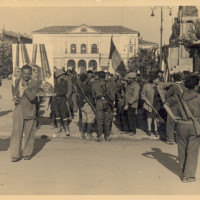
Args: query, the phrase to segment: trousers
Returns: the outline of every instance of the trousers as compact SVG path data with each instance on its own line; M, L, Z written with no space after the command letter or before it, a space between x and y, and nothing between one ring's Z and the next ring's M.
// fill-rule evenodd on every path
M195 177L197 168L198 160L199 149L200 141L200 137L197 137L196 134L193 124L189 124L177 123L177 127L176 129L177 133L178 153L179 163L181 171L184 175L186 177Z
M13 128L10 143L10 147L11 157L20 158L23 156L29 156L32 154L34 145L35 138L36 124L36 120L34 119L24 119L22 114L21 105L17 105L14 111L13 118ZM22 146L23 132L25 136L24 141L24 147L22 151Z
M136 109L131 107L129 108L127 109L129 110L124 111L122 119L122 124L124 132L126 130L126 126L127 126L128 132L136 133L136 125L137 115L135 114L136 110Z

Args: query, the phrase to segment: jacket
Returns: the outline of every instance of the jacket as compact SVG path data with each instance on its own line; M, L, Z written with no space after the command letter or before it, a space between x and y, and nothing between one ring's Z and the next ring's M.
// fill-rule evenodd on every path
M142 91L141 92L141 99L145 101L144 102L143 108L148 111L151 112L152 112L152 108L148 105L149 102L152 106L153 105L154 95L154 88L153 84L149 83L146 83L143 87ZM167 88L171 86L174 83L158 83L160 84L156 85L158 92L163 103L165 102L165 95L163 91Z
M139 84L135 81L134 81L130 83L129 83L126 88L125 93L125 105L128 105L133 108L138 108L138 103L140 88Z
M20 93L19 89L20 85L22 79L17 79L15 82L15 87L12 88L12 93L14 98L15 96L19 98L20 98L21 101L20 101L22 112L23 118L26 119L35 119L36 117L36 96L38 92L39 88L39 81L33 80L31 80L28 86L29 87L25 89L21 98L20 97ZM16 106L18 106L17 104Z

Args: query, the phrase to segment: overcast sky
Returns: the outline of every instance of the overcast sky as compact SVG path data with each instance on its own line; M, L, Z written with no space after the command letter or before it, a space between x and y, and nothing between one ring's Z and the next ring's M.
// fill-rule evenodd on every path
M130 7L26 7L0 7L0 27L1 29L4 25L6 30L10 30L18 32L30 34L32 31L46 27L56 25L73 25L77 26L82 24L91 25L119 25L127 27L140 32L141 36L146 40L159 43L160 41L160 10L158 7L155 11L155 17L151 17L151 10L149 6L144 7L136 7L132 6ZM172 12L172 17L169 16L169 9L164 8L164 22L163 26L164 30L163 35L163 43L167 44L171 33L171 29L173 21L173 18L177 16L178 7L173 7Z

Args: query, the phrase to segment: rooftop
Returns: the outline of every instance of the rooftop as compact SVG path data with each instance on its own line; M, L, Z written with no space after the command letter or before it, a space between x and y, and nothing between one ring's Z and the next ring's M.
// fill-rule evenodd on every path
M139 34L139 32L122 26L89 26L85 25L83 26L87 26L87 27L95 30L100 33L109 34L120 34L118 33L125 34ZM33 33L37 33L52 34L61 34L70 32L70 31L80 27L82 26L49 26L51 27L47 27L37 30L33 31Z
M139 45L158 45L158 43L156 43L144 40L140 39L142 40L139 40Z

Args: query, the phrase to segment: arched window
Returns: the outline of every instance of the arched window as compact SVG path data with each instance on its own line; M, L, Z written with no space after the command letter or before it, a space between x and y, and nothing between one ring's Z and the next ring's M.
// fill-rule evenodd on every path
M97 62L95 60L91 60L90 62L89 60L88 67L89 69L95 72L97 71Z
M81 53L86 53L86 44L82 44L81 47Z
M78 72L79 74L87 72L86 71L86 61L84 60L80 60L78 63Z
M75 44L71 44L71 51L72 55L74 53L76 53L76 45Z
M69 69L70 68L75 69L76 68L76 64L74 60L69 60L67 63L67 68Z
M91 53L96 54L94 53L98 53L97 45L96 44L92 44L91 47Z

